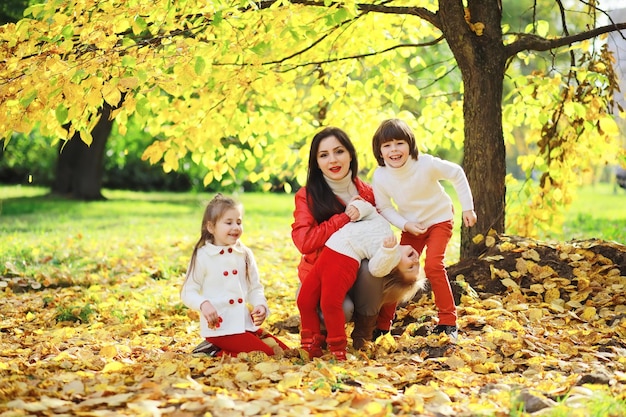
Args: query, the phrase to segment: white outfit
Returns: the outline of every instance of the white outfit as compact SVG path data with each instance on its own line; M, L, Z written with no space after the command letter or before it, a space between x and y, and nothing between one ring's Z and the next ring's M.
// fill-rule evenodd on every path
M399 264L401 256L398 244L393 248L386 248L382 246L384 239L393 234L389 222L383 218L371 204L363 200L356 200L351 203L359 210L360 216L359 221L348 223L332 234L325 244L330 249L361 262L364 259L369 259L368 267L371 274L377 277L384 277Z
M200 312L200 306L206 300L210 301L222 319L219 328L210 329L204 316L200 313L200 333L202 337L213 337L244 333L246 331L256 331L259 327L254 325L247 304L252 306L263 305L266 309L269 317L269 310L264 293L264 288L260 282L257 266L252 253L247 247L238 241L232 246L216 246L208 242L197 251L195 266L186 278L181 291L181 299L186 306Z
M453 202L439 181L446 180L451 182L456 192L463 211L474 210L473 197L465 173L459 165L427 154L419 154L417 161L411 158L400 168L394 168L387 166L376 168L373 177L373 186L376 204L382 215L392 224L402 230L407 222L420 222L427 228L435 224L454 219Z

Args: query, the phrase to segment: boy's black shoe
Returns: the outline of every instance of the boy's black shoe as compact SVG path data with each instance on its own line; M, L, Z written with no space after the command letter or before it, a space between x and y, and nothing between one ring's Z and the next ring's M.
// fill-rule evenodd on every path
M456 326L452 325L438 325L433 329L432 334L439 334L437 335L444 333L448 335L451 340L456 341L458 338L458 330Z
M213 357L217 355L221 349L213 344L205 340L203 340L199 345L194 348L192 352L193 354L197 354L202 353L207 355Z
M389 330L382 330L378 328L376 328L373 332L372 342L377 340L377 338L390 332Z

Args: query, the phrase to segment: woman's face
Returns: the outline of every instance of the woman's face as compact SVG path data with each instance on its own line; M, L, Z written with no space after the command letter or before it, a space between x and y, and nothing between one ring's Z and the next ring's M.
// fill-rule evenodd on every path
M321 139L317 153L317 163L323 174L327 177L333 180L339 180L344 178L349 173L350 169L351 157L349 152L334 135Z

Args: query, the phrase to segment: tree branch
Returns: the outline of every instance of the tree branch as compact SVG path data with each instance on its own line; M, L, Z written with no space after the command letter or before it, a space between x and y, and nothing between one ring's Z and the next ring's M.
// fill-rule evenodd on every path
M609 25L600 27L573 35L554 39L547 39L543 37L532 34L517 34L518 40L510 44L505 46L505 53L507 57L511 57L524 50L541 51L545 51L569 45L578 42L594 38L600 35L607 33L624 30L626 29L626 23L616 23Z
M390 14L410 15L419 17L441 30L442 27L439 14L422 7L408 7L388 6L384 5L389 1L384 1L378 4L358 3L357 6L360 11L366 13L372 12ZM341 7L343 3L337 3L333 2L329 4L323 1L307 0L292 0L290 3L295 4L325 8L329 8L333 6L337 6ZM260 9L270 8L277 0L263 0L255 4Z

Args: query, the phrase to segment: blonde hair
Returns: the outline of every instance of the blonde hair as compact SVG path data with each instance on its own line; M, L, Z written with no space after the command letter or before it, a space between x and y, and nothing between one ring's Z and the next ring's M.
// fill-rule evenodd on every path
M382 304L393 303L391 302L398 303L406 302L413 298L416 293L425 288L426 280L419 274L412 276L404 276L396 266L388 275L383 278Z

